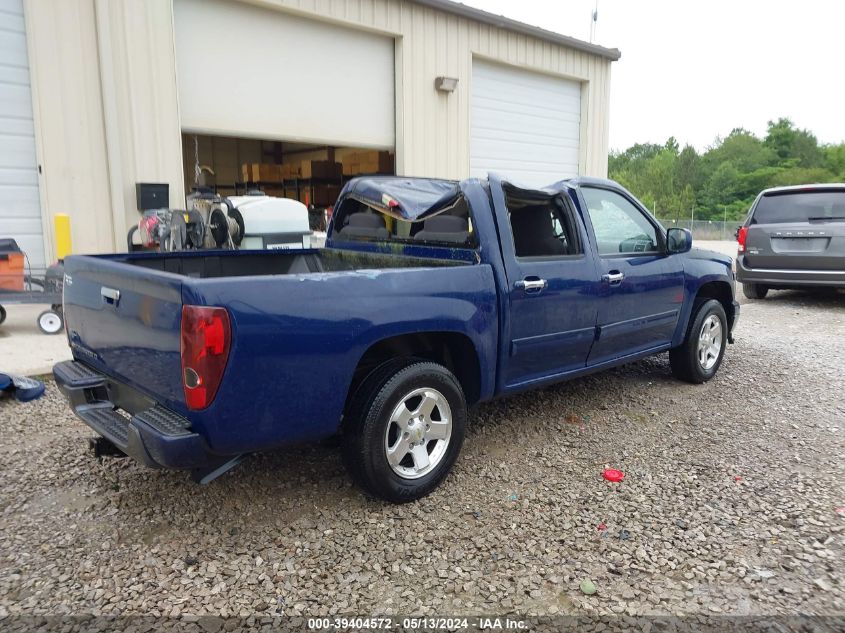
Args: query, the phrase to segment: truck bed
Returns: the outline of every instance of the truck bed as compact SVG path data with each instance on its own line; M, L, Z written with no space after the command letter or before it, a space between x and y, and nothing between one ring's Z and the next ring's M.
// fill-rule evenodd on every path
M234 454L327 436L337 429L345 401L346 391L360 357L380 338L430 330L463 333L484 356L485 366L494 366L497 342L496 288L490 265L396 254L327 249L302 251L243 251L87 256L71 256L66 259L65 318L74 358L105 377L110 401L133 416L141 410L125 395L134 389L141 397L185 417L215 453ZM184 397L180 356L180 331L183 305L224 306L230 317L232 346L221 385L213 403L206 410L189 411ZM483 387L491 392L493 375L482 376Z
M283 250L243 251L226 251L215 253L207 251L166 254L155 253L115 256L113 260L149 269L163 271L195 278L210 278L298 274L381 269L433 267L443 267L468 264L468 262L445 259L426 258L386 253L370 253L358 251L333 249L316 249L304 251Z

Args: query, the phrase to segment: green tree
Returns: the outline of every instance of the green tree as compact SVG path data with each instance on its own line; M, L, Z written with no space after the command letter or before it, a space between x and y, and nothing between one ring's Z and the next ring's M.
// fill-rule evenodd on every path
M802 167L790 167L779 171L769 182L769 186L782 186L832 182L836 179L829 170L821 167L808 168Z
M845 181L845 143L838 145L829 145L823 148L824 158L824 165L832 175L834 180L839 181Z
M781 118L776 121L769 121L767 134L763 144L776 153L781 165L787 167L795 166L808 168L823 166L824 156L814 135L807 130L797 129L789 118Z
M660 217L666 219L683 219L689 217L694 207L696 218L718 220L740 220L746 213L760 190L773 186L845 181L845 144L820 146L815 136L807 130L797 129L788 117L769 122L766 138L761 139L743 128L735 128L725 137L719 138L701 155L690 145L681 149L675 137L670 137L664 144L638 143L625 150L611 153L609 160L609 175L631 191Z

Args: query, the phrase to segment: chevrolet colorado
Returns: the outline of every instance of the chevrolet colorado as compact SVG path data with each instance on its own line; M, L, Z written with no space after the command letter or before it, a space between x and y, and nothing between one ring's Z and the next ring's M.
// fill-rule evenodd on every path
M561 381L668 351L672 372L685 382L702 383L716 374L739 314L730 257L691 248L691 233L682 229L664 229L631 194L613 181L583 178L562 181L541 189L525 189L492 175L460 182L394 177L358 178L347 183L337 203L324 248L293 251L220 251L72 256L65 259L64 316L74 360L56 364L53 375L77 415L112 448L153 467L190 469L198 481L211 481L247 454L341 434L344 459L353 480L370 493L396 503L428 495L444 478L458 456L464 436L469 405Z

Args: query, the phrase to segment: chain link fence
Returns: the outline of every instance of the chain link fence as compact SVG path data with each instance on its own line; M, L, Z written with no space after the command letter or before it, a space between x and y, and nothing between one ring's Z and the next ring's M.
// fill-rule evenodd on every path
M685 228L691 231L695 240L725 240L730 241L735 239L736 228L743 222L736 220L731 221L689 220L679 220L661 219L661 223L667 228Z

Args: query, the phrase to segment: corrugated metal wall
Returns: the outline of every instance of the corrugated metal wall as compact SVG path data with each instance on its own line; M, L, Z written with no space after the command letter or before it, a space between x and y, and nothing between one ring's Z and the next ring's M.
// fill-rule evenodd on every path
M42 169L39 176L43 214L47 216L45 221L47 250L53 254L52 215L59 213L70 213L73 244L81 252L110 251L115 247L106 150L93 0L67 0L63 2L44 0L26 0L24 7L26 16L38 156Z
M34 121L30 88L27 47L22 4L22 0L0 0L0 238L13 238L26 254L33 273L45 267L45 251L42 236L42 219L40 209Z
M611 62L606 59L409 2L390 0L253 0L254 4L283 8L382 32L397 35L397 168L408 174L457 178L466 177L469 172L469 118L472 57L476 56L563 76L586 82L583 90L581 171L582 175L605 176L607 172L609 87ZM439 93L433 89L433 79L440 74L459 78L458 89L450 95Z
M172 6L170 0L145 0L141 2L130 0L95 0L101 76L101 87L108 154L112 203L119 244L124 245L127 227L138 222L135 182L169 183L170 187L170 205L184 208L184 194L182 174L182 150L175 71L175 58L172 25Z
M45 168L42 185L47 213L71 211L75 241L82 225L97 232L77 242L82 250L109 250L122 245L127 227L135 222L134 185L136 181L170 182L172 206L180 205L184 195L175 66L172 0L25 0L32 61L41 158ZM274 8L392 36L396 39L396 148L398 173L456 178L467 177L469 170L471 69L474 56L583 81L580 171L586 175L605 176L607 167L610 60L405 1L395 0L249 0L252 4ZM432 82L440 74L459 78L458 89L452 94L437 93ZM108 241L91 224L111 230ZM219 96L212 87L210 98Z
M31 69L41 176L42 211L52 232L52 216L57 213L70 213L74 252L107 252L125 249L127 229L138 221L135 199L135 182L169 182L171 206L185 206L181 161L182 154L176 89L171 0L25 0L27 33L32 60Z

